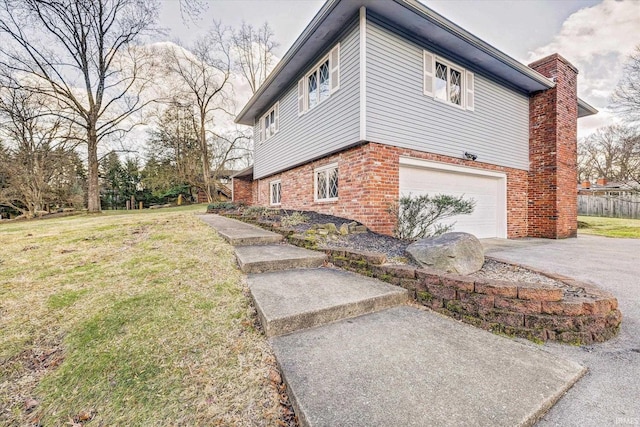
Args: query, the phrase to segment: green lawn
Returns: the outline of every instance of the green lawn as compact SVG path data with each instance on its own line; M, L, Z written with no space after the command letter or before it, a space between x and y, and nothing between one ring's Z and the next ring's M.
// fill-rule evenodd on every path
M0 223L0 425L28 425L59 426L88 421L93 425L274 425L280 416L279 394L266 378L275 361L264 337L255 327L256 319L230 247L194 215L205 211L204 205L170 209L116 212L32 221ZM25 405L36 405L28 411Z
M608 237L629 238L640 238L640 220L636 219L604 218L602 217L578 216L579 226L579 234L588 234L599 235Z

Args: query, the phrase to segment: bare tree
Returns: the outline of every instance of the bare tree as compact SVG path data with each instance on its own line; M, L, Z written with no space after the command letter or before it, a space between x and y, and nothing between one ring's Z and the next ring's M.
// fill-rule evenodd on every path
M243 22L240 28L234 31L232 36L233 48L237 69L248 83L253 93L255 93L261 84L264 82L276 63L277 59L274 54L274 49L278 47L278 43L274 41L274 34L267 21L260 28L255 28L251 25Z
M640 183L640 133L631 126L611 125L598 130L580 142L578 149L578 160L581 179L605 178L615 181L627 181L632 180Z
M630 57L624 68L624 74L615 91L612 98L614 108L622 115L624 119L633 123L640 123L640 45L636 47L635 51Z
M22 79L24 88L47 95L58 103L51 113L83 129L87 151L88 173L88 211L95 212L101 211L98 176L98 146L113 135L127 132L133 125L130 118L146 104L140 96L144 85L142 65L139 58L140 50L133 45L147 30L151 30L158 16L158 4L153 0L3 0L0 9L0 34L4 40L0 48L0 66Z
M77 156L74 151L73 130L69 123L59 118L47 115L46 97L20 88L5 85L0 91L0 141L0 163L0 204L19 211L29 217L33 216L46 209L49 204L55 202L69 205L71 188L77 184L78 173L81 166L76 163Z
M196 112L196 125L201 158L203 189L207 195L208 200L212 202L215 192L212 183L212 161L208 137L214 124L216 114L230 114L233 104L230 96L231 90L231 64L229 30L216 23L211 31L197 42L191 51L179 48L168 49L166 53L166 63L169 73L181 81L183 90L182 102L186 105L192 103Z

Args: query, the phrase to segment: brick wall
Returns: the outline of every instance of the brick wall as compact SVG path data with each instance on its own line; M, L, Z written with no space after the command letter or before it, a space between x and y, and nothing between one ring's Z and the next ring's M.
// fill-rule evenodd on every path
M558 238L575 237L577 233L577 106L577 69L562 57L555 54L532 63L528 66L549 78L555 78L557 84L554 88L534 94L530 100L530 161L528 217L528 235L532 237Z
M528 176L526 171L401 148L374 143L366 143L342 152L266 178L255 181L256 188L254 204L269 206L269 182L280 179L282 183L281 207L287 209L310 210L357 220L376 232L387 234L392 234L394 223L387 211L390 204L399 198L399 156L405 156L495 171L504 172L507 176L507 234L509 238L525 237L527 233L527 196ZM339 184L339 200L334 202L314 202L314 169L334 162L338 162Z
M250 176L249 179L241 178L232 178L233 194L233 201L236 202L248 204L254 204L253 195L253 188L254 184Z

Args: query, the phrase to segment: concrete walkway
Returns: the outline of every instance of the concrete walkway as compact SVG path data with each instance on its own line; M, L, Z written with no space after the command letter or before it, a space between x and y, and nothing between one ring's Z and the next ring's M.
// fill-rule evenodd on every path
M516 240L490 239L482 241L488 255L548 271L554 272L592 283L616 296L623 318L619 335L604 343L578 347L549 342L544 345L545 351L576 361L589 368L589 373L539 422L539 426L598 426L627 425L640 426L640 405L637 400L640 395L640 313L640 239L620 239L586 235L580 235L575 239L556 240L542 239L522 239Z
M585 373L585 369L576 363L549 353L541 347L504 338L428 311L408 306L406 291L399 287L332 268L307 268L310 259L317 260L322 254L297 248L291 251L258 241L263 246L237 247L236 252L240 264L248 265L247 254L260 261L260 270L268 273L248 274L249 287L261 321L272 346L301 426L429 426L505 426L532 425ZM202 218L231 242L248 242L242 236L260 234L260 229L222 217L207 215Z

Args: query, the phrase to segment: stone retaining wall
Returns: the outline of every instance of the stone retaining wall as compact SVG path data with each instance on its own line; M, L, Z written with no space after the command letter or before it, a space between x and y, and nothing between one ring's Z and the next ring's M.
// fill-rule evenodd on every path
M327 249L328 260L336 266L404 287L417 302L440 313L491 331L538 341L552 340L575 344L587 344L608 340L617 334L622 317L615 297L590 285L558 276L546 275L583 291L578 295L569 295L562 289L542 284L521 282L517 283L441 273L433 270L402 265L384 264L384 255L343 250Z
M338 267L394 284L407 289L416 302L435 311L481 328L511 336L523 337L538 342L550 340L580 345L608 340L618 333L622 317L616 297L594 286L565 277L537 271L562 283L564 288L535 283L502 281L443 273L433 270L405 265L387 264L385 254L339 249L323 249L328 257L328 261ZM319 250L313 237L295 234L293 230L283 229L254 219L231 215L235 218L256 224L282 234L294 245Z

